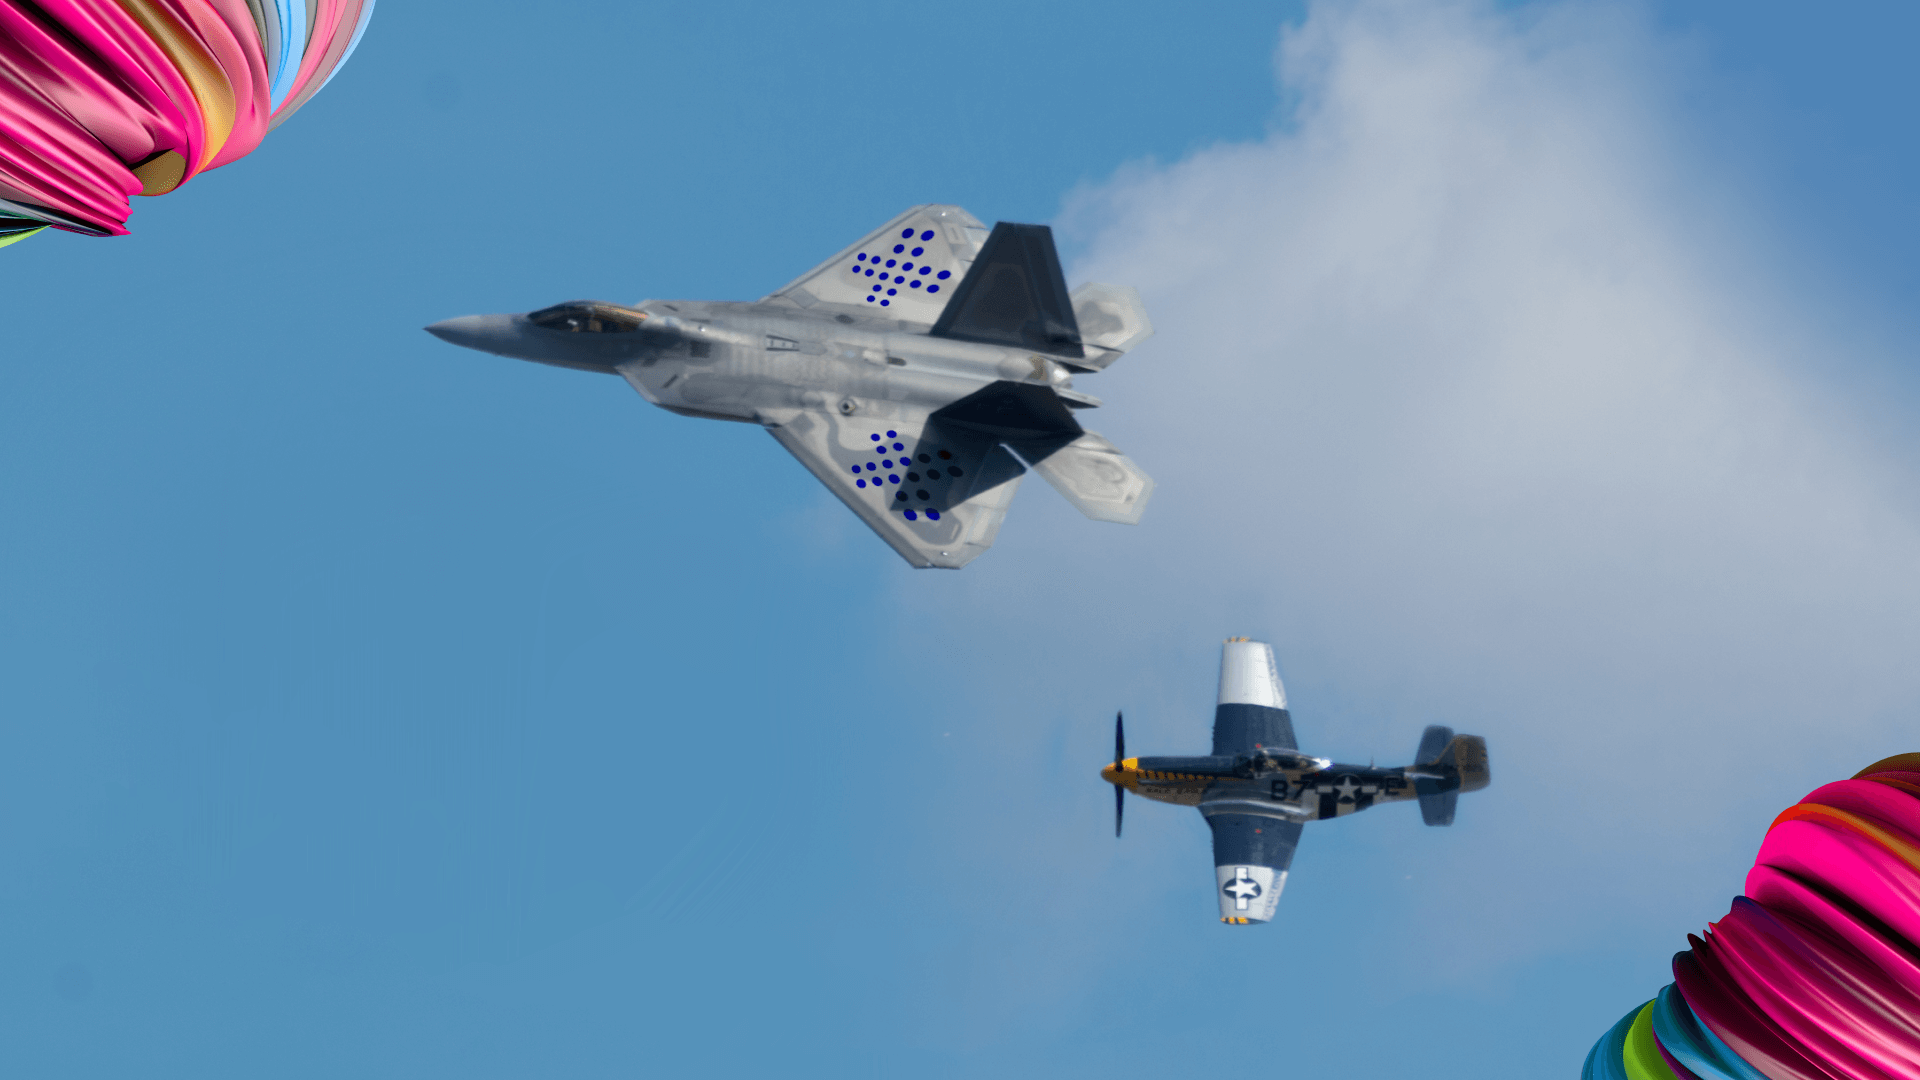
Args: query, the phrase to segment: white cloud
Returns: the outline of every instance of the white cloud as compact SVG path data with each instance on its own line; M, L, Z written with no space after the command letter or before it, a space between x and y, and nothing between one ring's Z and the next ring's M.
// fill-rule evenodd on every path
M1812 362L1858 348L1814 326L1786 258L1750 229L1758 199L1694 154L1673 112L1675 52L1617 8L1553 4L1513 14L1476 3L1316 3L1278 53L1288 120L1261 143L1213 147L1172 165L1140 164L1072 198L1063 227L1086 251L1068 277L1136 284L1159 335L1107 374L1081 382L1111 404L1088 418L1160 481L1146 524L1131 533L1081 520L1031 478L996 551L934 590L952 598L956 631L999 641L1004 677L983 690L999 754L1019 754L1058 736L1070 749L1006 784L1082 782L1104 754L1103 708L1133 702L1138 752L1201 752L1207 743L1211 644L1230 634L1267 635L1279 648L1305 745L1345 757L1405 758L1423 722L1436 719L1490 737L1496 787L1462 802L1464 837L1444 850L1417 829L1391 833L1391 852L1437 884L1401 902L1381 951L1444 940L1449 922L1498 932L1439 948L1501 964L1583 944L1621 924L1656 925L1672 947L1724 910L1771 814L1804 792L1886 754L1913 749L1920 696L1920 543L1905 445L1889 444ZM1008 858L1023 860L1083 842L1078 820ZM1308 829L1307 845L1343 843L1334 824ZM1135 802L1134 821L1177 811Z

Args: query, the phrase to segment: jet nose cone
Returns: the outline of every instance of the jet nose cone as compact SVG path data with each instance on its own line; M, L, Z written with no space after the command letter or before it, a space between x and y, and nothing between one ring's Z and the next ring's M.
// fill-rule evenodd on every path
M454 317L425 327L428 332L445 341L460 346L491 351L489 345L500 329L501 316L475 316Z

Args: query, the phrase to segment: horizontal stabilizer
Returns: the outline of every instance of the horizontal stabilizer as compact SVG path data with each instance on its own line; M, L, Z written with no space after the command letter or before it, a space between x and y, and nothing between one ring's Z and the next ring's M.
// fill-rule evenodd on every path
M929 332L932 336L1029 349L1075 360L1085 358L1080 336L1049 226L998 222Z
M1415 792L1419 802L1424 823L1430 826L1452 825L1459 792L1481 790L1490 784L1490 773L1484 737L1469 735L1455 736L1449 727L1434 724L1425 729L1416 757L1416 766L1426 766L1443 775L1439 778L1423 777L1415 780Z
M1072 292L1071 299L1084 350L1084 358L1068 362L1069 367L1081 370L1095 371L1104 369L1121 355L1153 335L1154 331L1138 294L1132 287L1086 282Z
M1457 780L1423 778L1415 780L1415 790L1424 823L1429 826L1450 826L1454 820L1458 791ZM1431 725L1424 730L1415 761L1416 765L1436 765L1453 740L1452 728L1442 725Z
M1154 481L1103 436L1087 430L1071 440L1012 442L1012 448L1068 501L1090 519L1127 524L1138 524L1154 488Z

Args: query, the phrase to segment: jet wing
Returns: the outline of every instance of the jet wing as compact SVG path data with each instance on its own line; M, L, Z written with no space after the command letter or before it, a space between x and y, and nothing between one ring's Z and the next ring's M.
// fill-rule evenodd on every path
M958 206L932 204L913 207L800 277L762 299L762 303L785 303L806 309L822 303L886 310L887 316L918 325L932 326L967 273L989 233L980 221Z
M1025 468L991 436L939 422L924 414L880 420L868 417L846 417L823 411L797 410L765 419L771 435L914 567L960 568L991 547Z

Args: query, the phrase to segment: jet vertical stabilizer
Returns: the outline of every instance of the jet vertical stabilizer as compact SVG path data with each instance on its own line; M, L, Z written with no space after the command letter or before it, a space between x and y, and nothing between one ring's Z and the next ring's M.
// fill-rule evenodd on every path
M1076 361L1084 358L1080 333L1048 226L998 222L929 332L932 336L1033 350Z

